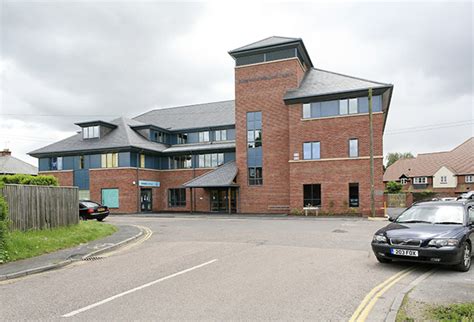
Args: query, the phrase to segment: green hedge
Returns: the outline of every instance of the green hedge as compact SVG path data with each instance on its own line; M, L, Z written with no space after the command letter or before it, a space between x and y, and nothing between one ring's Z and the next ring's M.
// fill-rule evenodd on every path
M4 198L0 194L0 264L6 262L9 258L7 249L7 245L9 230L8 231L9 226L8 213L8 206ZM2 188L3 184L0 180L0 188Z
M4 175L0 176L0 182L7 184L18 184L31 185L54 186L59 186L58 180L56 177L49 175L38 175L38 176L19 174L14 175Z

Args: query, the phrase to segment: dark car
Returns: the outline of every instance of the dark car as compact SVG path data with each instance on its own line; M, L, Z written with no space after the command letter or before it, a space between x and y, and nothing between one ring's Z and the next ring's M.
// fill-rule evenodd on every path
M107 206L100 205L99 203L93 201L87 200L81 200L79 203L79 212L80 218L84 220L91 219L96 219L99 221L103 221L109 214L109 210Z
M376 232L372 241L372 249L379 262L386 263L394 260L454 265L459 271L468 271L471 265L472 249L474 238L474 200L459 200L455 201L434 201L417 203L403 212L395 219L391 219L392 223Z

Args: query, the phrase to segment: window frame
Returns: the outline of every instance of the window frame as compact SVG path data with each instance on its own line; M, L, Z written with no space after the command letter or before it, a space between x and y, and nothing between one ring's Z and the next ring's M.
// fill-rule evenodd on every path
M446 175L442 175L441 177L440 175L440 184L445 184L449 183L447 181L447 177Z
M348 141L348 154L349 158L358 158L360 154L359 153L359 139L357 138L350 138ZM356 155L352 155L351 142L356 142Z
M303 184L303 207L309 207L307 206L314 207L321 207L322 205L322 185L319 183L315 183L311 184ZM305 196L306 191L305 187L310 187L311 189L311 198L306 198L306 194ZM314 191L314 187L318 185L319 191L319 198L315 198ZM308 203L306 202L311 200L312 201L319 200L319 203L315 205L311 202L312 203Z
M179 208L186 207L187 200L186 199L186 188L169 188L168 191L168 207L171 208ZM183 197L184 195L184 199L183 201Z
M360 184L357 182L350 182L348 185L348 191L349 203L348 201L349 208L356 208L360 207ZM351 192L351 188L355 188L353 187L357 187L357 198L350 198L352 197ZM351 203L351 199L357 199L357 205L352 205Z
M321 142L319 141L310 141L306 142L303 142L303 149L302 154L303 156L303 160L320 160L321 158ZM305 145L308 144L310 145L310 158L306 158L305 151ZM315 158L313 154L315 145L316 145L320 148L318 150L319 154L319 158Z
M413 180L413 184L418 184L416 185L423 184L428 184L428 179L425 175L424 177L414 177ZM424 180L421 180L422 179Z
M465 183L474 183L474 175L466 175L465 178Z

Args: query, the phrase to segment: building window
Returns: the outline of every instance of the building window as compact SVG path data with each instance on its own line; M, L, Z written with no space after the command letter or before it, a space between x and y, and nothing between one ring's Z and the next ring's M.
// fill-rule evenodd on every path
M99 126L91 126L87 127L83 127L82 130L82 135L83 139L99 138L100 134Z
M349 207L359 207L359 183L349 183Z
M145 154L140 154L139 157L139 167L141 168L145 168Z
M53 170L63 170L63 158L61 157L52 157L50 160L50 169Z
M192 167L192 157L189 155L183 155L181 156L177 156L171 157L169 158L170 162L169 167L171 169L187 169Z
M303 159L306 160L315 160L320 159L320 142L305 142L307 143L303 143Z
M177 134L177 144L183 144L187 143L187 134L183 133L179 134Z
M101 190L102 200L102 205L106 206L110 208L119 208L119 189L103 189Z
M447 184L447 176L441 176L440 179L440 183L443 184Z
M177 189L169 189L168 192L168 206L171 207L182 207L186 206L186 189L184 188L179 188Z
M428 180L427 181L427 177L416 177L414 178L413 179L413 184L427 184Z
M203 132L199 132L198 135L198 141L201 142L207 142L211 141L209 139L209 131L205 131Z
M304 200L303 201L303 207L312 207L321 206L321 185L319 184L306 184L308 185L303 185Z
M84 169L85 167L85 158L84 156L80 156L79 159L79 169Z
M214 140L217 141L226 141L227 139L227 130L217 130L215 131L214 132Z
M216 167L223 164L224 162L224 154L222 153L216 153L214 154L203 154L199 155L198 160L198 167L203 168Z
M263 183L263 178L262 167L249 167L248 170L249 185L262 185Z
M401 178L400 181L402 185L406 185L408 183L408 179L406 178Z
M109 153L105 154L102 154L101 157L101 167L104 168L109 168L118 167L118 153Z
M357 157L359 156L358 145L358 139L350 139L349 142L349 157Z
M262 162L263 158L262 153L262 112L247 112L247 156L248 178L249 185L263 185L263 173Z
M168 134L165 133L160 131L152 131L151 133L151 137L152 141L158 142L161 143L167 143L168 141Z
M360 98L355 98L308 103L303 105L303 119L313 118L330 117L342 115L365 113L368 113L368 97L358 97ZM373 112L382 112L382 98L379 94L378 96L373 96L372 102Z
M465 178L465 182L468 183L474 183L474 175L466 175Z

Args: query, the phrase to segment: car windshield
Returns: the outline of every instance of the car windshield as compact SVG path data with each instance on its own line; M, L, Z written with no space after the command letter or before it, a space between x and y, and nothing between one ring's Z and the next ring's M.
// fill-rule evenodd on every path
M396 221L398 223L419 223L442 224L463 224L463 219L464 215L463 211L463 207L459 206L445 205L424 205L422 206L415 206L408 209L399 216Z
M100 205L94 202L84 201L82 202L81 203L81 204L88 208L93 208L98 206Z

